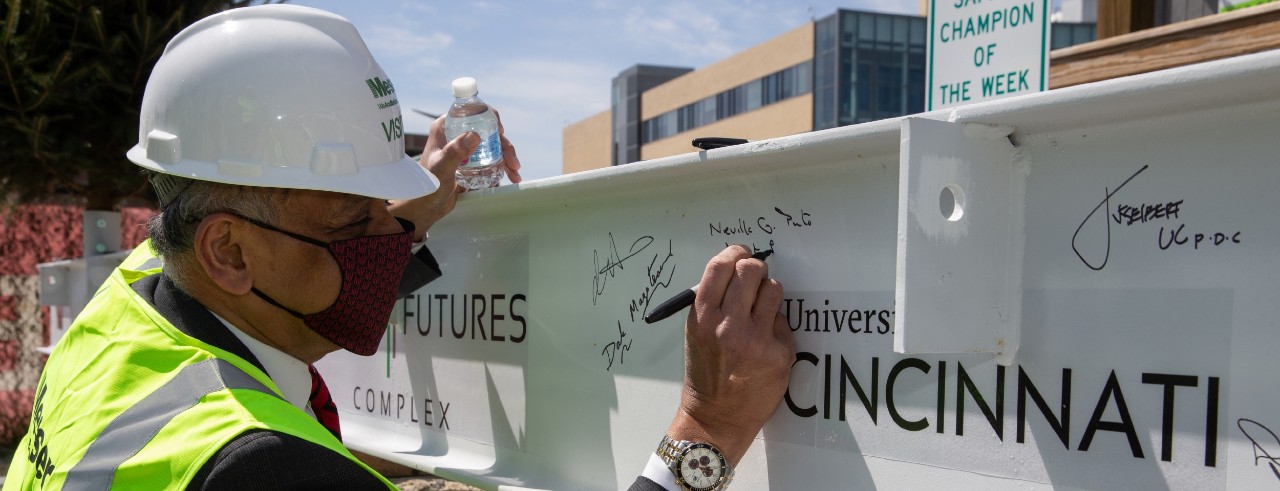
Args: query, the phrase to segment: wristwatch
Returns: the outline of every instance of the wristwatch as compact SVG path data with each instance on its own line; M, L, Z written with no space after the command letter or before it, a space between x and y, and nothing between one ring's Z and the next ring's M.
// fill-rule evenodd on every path
M684 491L719 491L727 488L734 475L733 467L725 458L722 452L711 443L672 440L670 437L664 436L658 447L656 453L676 477L676 484Z

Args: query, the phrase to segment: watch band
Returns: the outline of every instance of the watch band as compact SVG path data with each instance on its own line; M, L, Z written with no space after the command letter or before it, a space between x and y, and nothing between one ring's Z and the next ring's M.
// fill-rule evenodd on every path
M675 476L679 476L679 472L678 468L680 455L684 452L682 451L694 442L687 441L680 441L672 440L669 436L664 436L660 442L656 453L668 467Z
M655 453L666 465L676 479L676 483L681 489L688 490L695 489L683 480L680 467L683 457L691 447L695 446L708 448L722 459L724 472L718 483L710 488L698 488L718 491L726 489L734 477L734 467L723 457L723 453L717 448L709 443L702 443L682 440L678 441L664 435Z

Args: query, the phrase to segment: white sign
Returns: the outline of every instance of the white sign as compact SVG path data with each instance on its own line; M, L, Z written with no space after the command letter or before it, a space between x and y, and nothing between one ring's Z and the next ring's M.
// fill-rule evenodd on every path
M929 18L930 26L927 109L934 110L1021 94L1048 90L1049 13L1050 3L1045 0L931 0Z

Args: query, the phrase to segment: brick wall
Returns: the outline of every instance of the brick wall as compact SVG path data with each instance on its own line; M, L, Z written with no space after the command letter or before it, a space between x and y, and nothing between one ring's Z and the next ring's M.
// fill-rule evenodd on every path
M25 434L30 416L33 394L45 358L34 348L47 345L49 312L39 304L37 264L58 260L79 258L82 252L83 208L69 205L26 205L13 208L0 208L0 446L12 446ZM127 208L122 211L122 247L131 248L146 238L142 224L155 212L142 208Z

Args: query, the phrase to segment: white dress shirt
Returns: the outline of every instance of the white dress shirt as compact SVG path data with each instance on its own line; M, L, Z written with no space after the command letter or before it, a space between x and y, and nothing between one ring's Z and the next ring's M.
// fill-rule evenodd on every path
M675 477L670 469L655 452L651 456L642 474L642 476L661 486L668 491L679 491L675 481Z
M315 418L309 403L311 388L311 376L307 364L291 356L250 336L216 314L209 311L238 338L261 364L269 376L281 391L286 401Z

